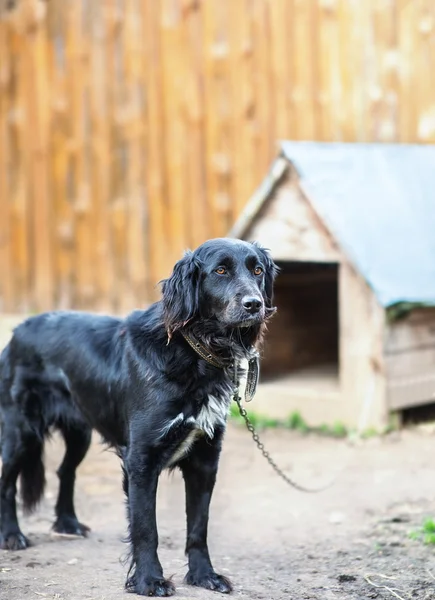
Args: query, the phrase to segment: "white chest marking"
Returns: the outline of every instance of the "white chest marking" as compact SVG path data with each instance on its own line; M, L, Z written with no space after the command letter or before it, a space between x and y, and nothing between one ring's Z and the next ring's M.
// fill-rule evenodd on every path
M170 421L167 422L160 430L160 434L159 438L161 438L165 437L170 430L171 429L177 425L181 424L183 422L184 418L184 413L180 412L175 418Z
M217 426L225 426L226 420L228 414L230 401L230 396L226 397L217 397L209 394L208 399L208 403L201 408L196 418L196 426L205 433L208 437L213 438L214 436L214 431Z
M192 446L196 440L202 433L199 429L195 429L190 431L185 439L183 440L169 460L166 467L168 467L174 464L183 458L190 450Z
M209 395L207 404L203 405L196 418L192 416L185 420L185 424L194 424L195 429L191 430L177 448L167 464L168 467L174 464L180 460L187 454L198 437L204 434L210 438L214 438L215 428L218 426L225 426L226 420L228 414L231 397L229 394L221 397ZM160 437L165 437L174 426L181 425L185 418L183 413L179 413L177 416L162 427Z

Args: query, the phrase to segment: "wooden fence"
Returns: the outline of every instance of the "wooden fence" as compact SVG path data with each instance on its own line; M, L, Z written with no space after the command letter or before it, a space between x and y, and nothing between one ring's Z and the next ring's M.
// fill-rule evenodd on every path
M182 251L212 236L224 235L266 171L280 138L363 141L435 142L435 3L431 0L14 0L0 0L0 311L24 311L63 307L124 310L146 303L155 296L155 283L167 274Z

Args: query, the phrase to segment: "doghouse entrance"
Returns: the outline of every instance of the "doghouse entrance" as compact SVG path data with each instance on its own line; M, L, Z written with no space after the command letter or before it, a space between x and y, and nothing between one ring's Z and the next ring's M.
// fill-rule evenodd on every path
M276 261L281 270L276 280L274 304L278 307L278 312L270 322L265 340L264 353L262 363L262 381L269 381L279 379L280 383L291 386L315 388L332 391L338 387L339 358L338 282L338 265L334 263L323 263L292 261Z

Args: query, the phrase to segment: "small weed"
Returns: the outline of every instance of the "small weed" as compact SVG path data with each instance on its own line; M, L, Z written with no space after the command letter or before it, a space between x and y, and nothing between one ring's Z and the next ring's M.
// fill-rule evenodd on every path
M346 427L343 423L339 422L335 422L332 427L332 434L337 437L344 437L346 436L348 432Z
M429 518L425 520L423 524L423 529L425 533L435 533L435 523L434 519L430 518Z
M417 530L411 531L408 535L410 539L423 541L424 544L431 545L435 545L435 520L432 518L427 518L423 523L422 527Z
M293 430L297 430L304 433L308 432L310 428L309 427L302 417L299 412L295 411L289 417L286 424L288 428Z
M250 420L254 427L262 429L267 428L276 428L281 425L280 420L265 416L255 412L247 411ZM230 418L234 421L238 423L244 423L243 417L240 414L238 406L234 402L230 407Z
M430 545L434 545L435 543L435 523L434 519L430 518L429 518L424 521L422 529L423 529L423 533L424 543Z
M382 546L379 542L375 542L374 545L374 550L377 552L382 552Z
M379 432L374 428L369 428L362 433L362 438L364 439L368 439L373 437L377 437L379 434Z
M279 427L280 424L278 419L276 419L265 417L264 422L264 427L271 428L275 428Z
M342 422L337 421L332 424L332 426L327 424L323 424L317 427L310 428L310 432L311 431L318 433L322 435L342 438L348 436L349 432L347 428Z

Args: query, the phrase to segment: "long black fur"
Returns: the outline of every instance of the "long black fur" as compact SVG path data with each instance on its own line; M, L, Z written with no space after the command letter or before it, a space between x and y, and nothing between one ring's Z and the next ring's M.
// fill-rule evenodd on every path
M16 486L19 475L24 506L28 511L35 507L44 490L43 443L53 429L60 430L66 442L66 452L58 473L60 481L54 530L62 534L86 535L88 528L77 520L73 502L75 471L88 450L92 429L97 430L122 459L129 526L131 562L126 588L141 595L168 596L174 593L173 583L165 578L157 555L156 494L159 475L164 468L180 468L185 481L187 526L188 583L226 593L232 590L230 580L214 572L206 543L209 510L233 386L234 368L217 368L202 359L186 342L180 330L191 333L223 361L240 363L261 340L266 320L274 313L272 293L276 268L268 253L258 245L231 239L213 239L187 254L175 266L171 277L163 282L162 299L147 310L136 310L124 319L79 312L50 312L28 319L15 329L11 341L0 356L0 407L2 466L0 498L0 547L13 550L26 548L29 542L20 530L16 509Z

